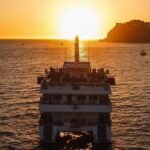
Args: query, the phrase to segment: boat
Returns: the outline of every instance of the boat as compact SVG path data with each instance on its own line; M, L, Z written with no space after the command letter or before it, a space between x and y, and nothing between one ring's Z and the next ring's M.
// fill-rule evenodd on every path
M141 56L143 56L147 55L147 54L144 50L143 48L140 52Z
M75 56L74 61L70 62L69 61L65 61L62 67L58 68L50 67L46 69L44 75L37 78L37 81L40 86L40 90L41 94L39 106L40 116L39 123L39 127L40 143L55 143L57 140L57 136L64 132L82 132L82 131L91 133L93 138L93 144L106 143L111 143L111 115L112 107L111 100L109 96L112 92L111 91L111 86L115 84L115 79L112 75L111 77L108 69L100 68L92 68L89 61L81 62L79 57L79 38L77 35L75 38Z

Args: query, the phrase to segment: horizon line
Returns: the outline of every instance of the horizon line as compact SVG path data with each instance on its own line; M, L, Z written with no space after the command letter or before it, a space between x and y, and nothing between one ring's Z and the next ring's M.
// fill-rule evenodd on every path
M73 38L0 38L0 40L48 40L46 41L53 40L70 40L71 41L75 39ZM99 40L100 41L105 39L95 38L89 38L81 39L83 38L79 39L82 41L86 41L91 40L92 41Z

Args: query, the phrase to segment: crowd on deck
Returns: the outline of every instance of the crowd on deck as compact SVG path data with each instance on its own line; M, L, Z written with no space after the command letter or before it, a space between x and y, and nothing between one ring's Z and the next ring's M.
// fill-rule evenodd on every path
M109 70L104 71L104 68L97 69L93 69L89 71L85 72L83 72L77 71L77 74L73 75L71 75L67 69L59 68L54 68L50 67L50 69L45 69L45 74L47 75L47 79L52 83L56 82L60 83L69 82L73 83L78 82L97 83L96 82L98 83L107 79L105 75L109 73Z

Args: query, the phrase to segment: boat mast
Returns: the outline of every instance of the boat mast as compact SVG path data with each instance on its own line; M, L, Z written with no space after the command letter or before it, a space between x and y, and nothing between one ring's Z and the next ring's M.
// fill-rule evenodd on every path
M75 63L79 63L79 37L77 35L75 38Z

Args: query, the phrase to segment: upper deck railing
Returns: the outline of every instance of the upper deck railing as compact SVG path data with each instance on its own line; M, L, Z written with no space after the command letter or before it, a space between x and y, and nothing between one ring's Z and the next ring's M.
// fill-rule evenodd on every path
M59 85L69 83L78 85L81 84L86 86L90 85L91 86L99 86L105 83L109 83L108 70L104 71L104 69L103 68L99 69L94 69L91 71L85 71L87 72L81 71L76 71L76 73L72 73L66 70L67 69L59 68L60 69L52 68L52 67L48 70L47 68L45 71L45 83L47 83L49 85Z
M75 61L73 62L64 62L64 64L62 68L55 68L51 67L47 69L45 69L45 75L44 79L42 83L42 88L43 88L49 85L51 86L54 84L58 84L56 85L63 84L74 84L87 83L93 85L94 87L97 83L100 84L104 83L104 84L108 83L112 85L116 84L115 83L115 79L113 77L109 77L108 74L109 74L109 70L108 69L104 70L104 68L94 69L96 68L91 69L91 67L90 62L80 62L79 55L79 38L80 37L76 36L75 41ZM42 78L39 77L38 83L41 83ZM87 84L84 86L88 86Z

